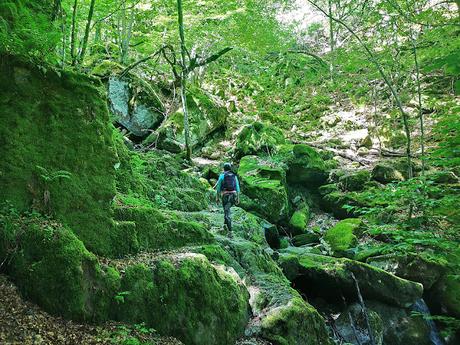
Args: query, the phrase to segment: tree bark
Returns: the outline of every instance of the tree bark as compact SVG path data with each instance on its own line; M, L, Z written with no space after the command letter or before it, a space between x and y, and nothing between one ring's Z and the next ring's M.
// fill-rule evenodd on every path
M80 53L79 55L78 62L80 65L83 61L86 51L88 43L91 26L92 16L93 18L95 4L96 0L91 0L90 6L88 14L85 32L82 44L82 48Z
M75 0L74 2L72 14L71 35L71 49L70 47L71 63L73 65L75 65L77 60L76 47L76 29L77 21L76 23L78 4L78 0Z
M190 141L189 124L187 104L186 95L186 79L187 75L186 60L186 51L184 30L183 15L182 0L177 0L178 12L178 19L179 31L181 50L181 61L182 67L181 76L181 98L183 110L184 131L186 151L186 156L187 160L191 161L191 148Z

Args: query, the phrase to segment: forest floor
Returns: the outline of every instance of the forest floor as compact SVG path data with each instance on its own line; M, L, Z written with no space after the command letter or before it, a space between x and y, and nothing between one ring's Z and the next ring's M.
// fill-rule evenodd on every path
M146 334L134 329L129 329L121 324L112 322L98 326L86 324L81 324L48 314L32 303L23 300L14 284L8 280L6 276L0 274L0 345L46 345L50 344L57 345L106 345L123 344L133 336L141 342L132 342L128 344L140 344L145 343L159 345L181 345L181 342L173 338Z

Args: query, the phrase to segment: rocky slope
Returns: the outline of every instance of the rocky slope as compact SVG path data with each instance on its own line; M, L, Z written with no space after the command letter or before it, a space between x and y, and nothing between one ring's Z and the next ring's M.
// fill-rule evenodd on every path
M46 71L30 66L11 56L3 56L1 78L0 142L6 158L0 161L1 202L0 221L0 269L12 279L25 299L33 301L47 312L80 322L99 323L110 320L153 327L159 334L172 336L187 344L243 344L331 344L335 343L374 344L431 344L432 325L411 313L423 296L431 308L451 317L460 317L458 267L460 263L460 252L450 249L443 253L444 259L420 251L420 239L402 252L392 250L399 244L395 233L374 229L358 217L357 210L344 205L380 207L366 196L366 191L382 188L391 181L405 180L400 161L374 165L373 169L341 169L331 153L286 140L281 130L266 123L256 121L241 128L228 138L217 136L229 115L212 96L201 90L191 90L193 141L197 152L227 150L221 157L234 157L242 186L241 204L234 209L234 234L230 237L222 229L222 214L217 206L212 205L214 184L220 170L219 161L202 159L192 165L182 160L178 152L184 147L179 115L173 115L162 122L153 121L145 128L146 110L163 103L161 91L156 104L148 92L128 107L134 89L126 82L103 84L98 80L66 72ZM105 95L106 86L109 92L109 105L118 122L144 140L143 150L129 150L126 139L111 125ZM435 183L458 188L456 175L441 179L433 172ZM446 340L453 344L459 340L452 336Z

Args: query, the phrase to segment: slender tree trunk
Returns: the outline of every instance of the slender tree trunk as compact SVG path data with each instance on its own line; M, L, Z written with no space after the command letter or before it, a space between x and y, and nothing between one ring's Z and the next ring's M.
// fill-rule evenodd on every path
M67 17L65 13L64 12L62 15L61 32L62 30L62 42L61 61L61 68L64 68L65 66L66 53L67 41L66 19Z
M87 21L86 25L85 32L82 44L82 48L80 53L79 55L78 62L81 64L83 61L86 51L88 43L91 26L91 23L94 11L95 4L96 0L91 0Z
M408 164L408 179L413 177L412 163L411 156L411 134L409 125L408 116L403 107L399 95L396 90L393 84L383 69L383 68L376 58L374 53L351 27L341 20L329 15L327 12L320 7L312 0L308 0L312 5L325 15L330 18L335 22L343 26L358 42L362 46L366 52L370 60L374 65L390 90L402 118L406 137L406 156Z
M75 66L77 58L76 49L76 31L77 21L76 23L77 18L78 0L74 0L74 2L72 14L71 35L71 46L70 50L71 60L71 64Z
M51 17L51 21L55 21L56 20L61 9L61 0L54 0L53 8Z
M424 121L422 105L422 95L421 91L420 72L419 64L418 59L418 55L416 42L411 29L410 31L412 47L413 48L414 60L416 75L417 92L418 100L418 113L420 128L420 141L421 153L422 169L421 174L423 177L425 170L425 136Z
M121 61L124 65L126 63L128 58L129 52L129 45L132 35L132 29L134 21L135 14L135 10L133 9L132 8L129 21L126 25L126 20L123 21L124 25L124 27L122 31L121 48Z
M334 31L332 16L333 16L332 11L332 0L328 0L328 4L329 22L329 37L331 54L330 71L330 76L332 83L334 80L334 48L335 50L334 43Z
M189 126L187 105L186 94L186 80L187 76L186 59L186 51L184 30L182 0L177 0L178 10L178 18L179 32L181 47L181 62L182 66L181 79L181 98L183 109L184 119L184 131L186 150L186 157L190 162L191 158L191 152L190 139Z

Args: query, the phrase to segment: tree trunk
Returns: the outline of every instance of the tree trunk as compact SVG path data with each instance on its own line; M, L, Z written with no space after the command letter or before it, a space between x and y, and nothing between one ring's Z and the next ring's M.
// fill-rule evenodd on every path
M329 15L325 10L320 7L312 0L308 0L312 5L325 15L331 19L344 27L358 42L364 49L368 55L369 59L374 65L390 90L391 93L395 101L402 118L405 132L406 136L406 156L408 164L408 177L409 179L413 177L413 173L411 155L411 134L408 120L408 116L402 107L402 103L398 94L393 84L383 69L381 65L377 60L374 53L370 49L354 30L351 27L341 20Z
M135 11L136 10L132 9L130 14L130 18L128 23L126 23L126 12L124 12L124 16L122 33L121 42L121 59L120 59L122 64L126 64L128 57L129 49L129 45L132 35L132 29L134 21L135 13Z
M75 66L77 58L76 49L76 24L77 26L76 20L77 16L78 0L75 0L74 2L72 14L71 35L71 46L70 50L71 60L71 64Z
M334 80L334 48L335 50L334 43L334 38L332 14L332 0L328 0L328 4L329 22L329 37L331 53L330 72L330 76L332 83Z
M181 98L183 110L184 122L184 131L186 150L186 158L191 162L191 152L190 139L189 126L187 105L186 96L186 80L187 76L186 59L186 51L184 30L182 0L177 0L178 10L178 18L179 32L181 47L181 62L182 66L181 79Z
M91 26L91 23L94 11L95 4L96 0L91 0L87 21L86 25L85 32L82 44L82 48L78 59L80 65L83 61L86 51L88 43Z

